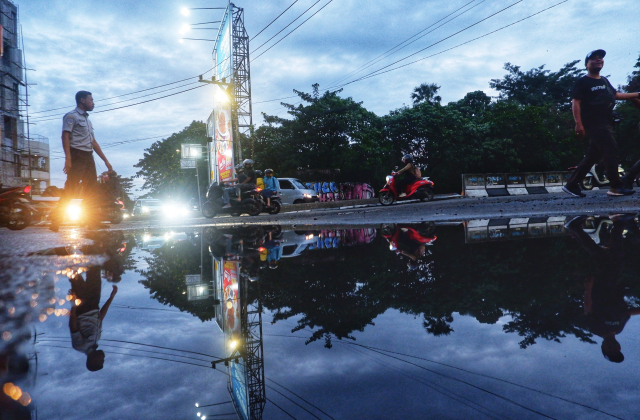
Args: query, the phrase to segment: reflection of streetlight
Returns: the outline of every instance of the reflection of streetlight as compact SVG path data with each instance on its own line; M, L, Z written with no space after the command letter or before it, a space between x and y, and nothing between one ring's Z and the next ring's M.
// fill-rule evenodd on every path
M190 14L190 12L188 8L184 7L181 10L181 14L185 16L189 16Z
M180 30L180 34L183 34L191 30L190 26L187 24L185 24L185 26L184 24Z
M195 403L195 406L198 407L199 407L199 403Z

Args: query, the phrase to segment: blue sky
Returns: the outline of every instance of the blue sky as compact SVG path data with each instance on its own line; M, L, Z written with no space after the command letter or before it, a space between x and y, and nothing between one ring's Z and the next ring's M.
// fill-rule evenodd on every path
M24 37L28 73L30 89L31 132L49 137L53 157L60 157L61 116L74 107L74 92L83 89L93 92L97 111L157 97L199 86L193 79L157 90L175 89L111 106L115 102L157 92L149 91L110 100L106 99L199 75L212 67L212 42L196 41L177 42L180 37L215 38L216 30L193 30L181 36L180 31L187 24L220 20L222 10L193 10L188 18L179 13L182 7L225 7L225 1L180 0L112 1L31 0L18 2ZM459 0L448 2L429 0L368 1L335 0L276 46L251 63L254 123L260 125L262 112L287 116L279 101L263 102L294 95L293 89L309 91L314 82L324 89L384 52L468 3L467 7L431 28L433 32L345 81L349 81L419 51L509 6L506 10L398 64L429 56L503 27L556 4L563 0ZM549 10L496 33L406 67L345 86L343 95L352 97L379 116L410 103L410 91L422 82L437 83L444 103L462 98L466 92L481 90L493 96L489 79L504 77L506 61L528 69L545 64L552 71L598 47L607 50L605 71L614 85L624 83L639 54L636 31L640 10L634 0L591 2L568 0ZM179 131L195 120L206 120L212 108L212 88L207 86L142 105L92 115L97 138L101 145L129 139L154 138L104 150L117 172L129 177L135 173L134 166L153 141ZM245 11L245 23L249 36L254 36L295 0L237 2ZM283 16L251 42L251 50L256 49L317 1L298 0ZM328 2L321 0L296 22L251 56L255 57ZM62 159L51 160L52 184L63 185Z

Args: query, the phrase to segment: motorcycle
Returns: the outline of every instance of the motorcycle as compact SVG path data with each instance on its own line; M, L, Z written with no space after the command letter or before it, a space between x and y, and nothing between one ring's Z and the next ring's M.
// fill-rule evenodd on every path
M585 177L581 182L581 188L584 190L591 190L595 187L600 187L609 186L610 182L606 176L604 172L604 167L596 163L589 171ZM625 174L624 170L621 165L618 165L618 173L620 177L623 177ZM569 169L575 170L575 167Z
M219 214L230 214L233 216L238 216L247 212L250 216L258 216L263 210L263 204L259 189L250 184L238 184L236 187L236 197L230 197L230 208L223 208L224 204L223 195L225 184L214 182L209 188L206 195L207 200L202 205L202 215L207 218L212 218Z
M271 205L270 203L269 207L266 203L266 199L260 195L260 199L263 205L263 212L265 211L270 214L274 215L279 213L281 209L282 205L282 200L278 192L275 192L270 198Z
M396 180L396 173L392 171L392 175L386 177L386 183L379 193L379 202L385 206L391 205L394 201L398 201L414 199L419 199L422 201L431 201L434 197L434 192L433 188L434 184L428 177L422 177L411 184L406 186L404 193L406 193L405 197L400 195L404 191L397 191Z
M11 230L21 230L26 228L32 223L34 215L37 211L25 197L31 192L31 185L24 187L0 187L0 225L5 226Z

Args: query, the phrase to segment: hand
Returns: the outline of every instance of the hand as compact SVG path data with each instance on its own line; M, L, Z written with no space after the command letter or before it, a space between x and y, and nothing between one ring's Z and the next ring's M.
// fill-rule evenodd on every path
M576 123L575 131L578 138L582 138L586 135L585 130L582 124L583 123Z
M106 164L106 166L109 172L112 172L113 171L113 167L112 166L109 162L105 162Z
M113 285L111 295L111 297L113 297L117 294L118 290L118 287L115 285Z
M63 171L67 175L72 167L72 165L71 158L69 157L65 159L65 164L63 170Z

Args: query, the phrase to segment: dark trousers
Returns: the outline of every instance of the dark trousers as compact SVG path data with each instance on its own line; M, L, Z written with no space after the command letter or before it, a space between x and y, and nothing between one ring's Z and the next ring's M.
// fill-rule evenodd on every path
M400 176L396 175L396 180L395 182L398 195L399 194L405 193L405 190L408 185L410 185L416 181L418 179L412 173L408 172L401 174Z
M567 182L567 186L576 186L582 181L593 165L601 161L604 165L611 188L619 188L621 184L618 172L618 166L619 156L617 144L613 135L613 130L611 126L597 126L585 128L587 137L590 141L586 155L578 165L577 168Z
M640 175L640 160L639 160L628 170L626 171L625 178L632 182L633 182L638 175Z
M87 270L85 282L80 274L70 280L72 287L72 291L81 302L77 309L77 315L81 315L93 310L99 309L101 294L101 279L100 275L101 271L99 267L92 267Z
M96 167L93 156L93 152L83 151L76 149L70 148L72 166L67 175L64 192L59 201L54 216L58 222L62 220L66 208L70 201L75 198L83 198L83 208L90 213L94 211L98 187Z

